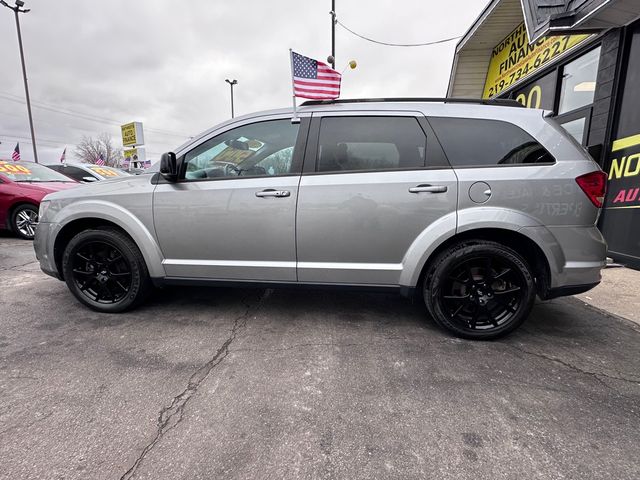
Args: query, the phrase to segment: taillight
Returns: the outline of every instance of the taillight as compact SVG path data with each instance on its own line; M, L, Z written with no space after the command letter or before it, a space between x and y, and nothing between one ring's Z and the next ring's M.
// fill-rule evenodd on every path
M602 171L595 171L580 176L575 179L577 183L587 196L589 199L596 207L601 208L603 204L606 191L607 174Z

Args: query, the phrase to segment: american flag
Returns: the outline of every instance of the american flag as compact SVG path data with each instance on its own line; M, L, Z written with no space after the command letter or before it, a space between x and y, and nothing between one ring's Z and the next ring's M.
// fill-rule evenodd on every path
M60 162L63 163L64 163L64 162L66 158L66 146L64 150L62 153L62 154L60 158Z
M340 94L341 74L323 63L308 57L292 52L292 63L294 95L297 97L320 100L325 99L334 99L338 98Z
M95 161L95 164L100 166L104 166L106 163L104 159L102 154L101 153Z
M19 143L17 143L15 148L11 156L12 160L17 162L21 160L19 145Z

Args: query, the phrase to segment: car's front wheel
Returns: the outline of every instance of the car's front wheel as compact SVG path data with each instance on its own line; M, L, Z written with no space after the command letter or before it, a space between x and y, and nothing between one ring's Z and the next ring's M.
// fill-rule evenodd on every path
M471 339L487 340L497 338L511 332L521 325L528 316L532 308L535 297L535 284L533 275L525 259L512 249L496 242L477 240L453 245L441 253L432 264L425 277L423 289L424 299L428 309L436 322L459 337Z
M116 229L104 228L83 231L72 238L64 251L62 263L64 277L68 287L79 301L94 310L111 313L120 312L133 308L145 299L151 288L147 267L139 249L129 237Z
M38 210L36 206L29 204L22 204L15 208L11 216L11 230L18 236L23 239L32 240L35 235L35 230L38 219Z

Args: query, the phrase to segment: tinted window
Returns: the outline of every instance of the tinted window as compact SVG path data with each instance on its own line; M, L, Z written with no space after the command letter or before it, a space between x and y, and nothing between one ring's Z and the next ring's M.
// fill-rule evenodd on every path
M80 182L85 181L83 177L89 177L93 175L79 168L71 166L65 166L60 172L71 178Z
M235 128L210 139L186 154L185 160L186 164L185 179L223 178L243 176L267 176L284 175L292 172L293 151L297 138L299 123L292 123L290 119L279 120L256 123Z
M426 137L417 120L411 117L326 117L321 120L318 150L317 172L328 172L419 168L425 166L426 144Z
M554 162L553 157L534 139L522 129L510 123L492 120L452 118L430 118L429 120L451 164L455 167L545 163Z

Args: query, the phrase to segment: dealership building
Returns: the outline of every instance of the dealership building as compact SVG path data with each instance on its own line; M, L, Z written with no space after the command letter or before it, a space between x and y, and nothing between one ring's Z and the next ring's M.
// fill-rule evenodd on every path
M515 99L526 107L548 109L572 136L587 149L609 175L608 191L599 225L609 245L609 254L614 260L640 269L640 0L492 0L457 44L448 90L449 97Z

